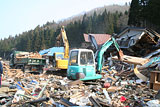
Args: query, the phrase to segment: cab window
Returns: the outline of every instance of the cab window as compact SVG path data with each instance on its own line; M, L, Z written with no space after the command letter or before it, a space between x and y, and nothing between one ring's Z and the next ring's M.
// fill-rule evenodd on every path
M76 51L72 51L74 52L71 52L69 63L69 65L78 65L78 52Z
M94 60L93 57L92 52L81 52L80 57L80 64L83 65L90 65L94 64Z
M56 59L63 59L64 57L64 55L62 54L56 54Z

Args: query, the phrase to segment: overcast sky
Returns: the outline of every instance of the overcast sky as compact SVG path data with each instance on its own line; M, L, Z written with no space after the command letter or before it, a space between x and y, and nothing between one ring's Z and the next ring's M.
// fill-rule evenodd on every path
M95 8L104 6L105 5L109 5L116 4L123 5L127 2L131 2L131 0L0 0L0 39L6 37L7 37L10 35L14 36L23 32L26 31L33 29L38 25L42 25L46 23L47 21L52 22L53 20L56 21L56 22L61 20L72 16L80 13L88 11Z

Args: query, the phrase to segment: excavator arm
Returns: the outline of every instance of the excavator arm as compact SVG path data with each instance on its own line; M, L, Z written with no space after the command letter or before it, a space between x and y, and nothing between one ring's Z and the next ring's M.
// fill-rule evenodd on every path
M65 26L62 26L60 34L57 36L56 41L56 46L60 46L60 41L62 38L64 45L64 50L65 48L64 53L64 58L69 58L69 45L66 33L64 27Z
M97 43L95 37L89 34L88 39L91 43L94 49L93 48L94 51L94 55L96 61L98 53L99 52L99 48Z
M69 58L69 45L66 33L64 29L64 26L62 26L61 33L64 45L65 49L64 56L64 58Z
M101 74L102 68L102 64L103 66L102 61L104 52L105 52L113 43L119 53L119 59L122 59L123 55L123 53L120 49L119 45L118 44L113 37L111 39L107 41L102 45L100 50L99 50L97 58L98 58L97 65L97 69Z
M95 37L89 34L88 39L91 43L93 47L97 50L98 50L98 45L96 41Z
M60 33L56 38L56 44L55 45L56 47L60 47L60 42L62 37Z

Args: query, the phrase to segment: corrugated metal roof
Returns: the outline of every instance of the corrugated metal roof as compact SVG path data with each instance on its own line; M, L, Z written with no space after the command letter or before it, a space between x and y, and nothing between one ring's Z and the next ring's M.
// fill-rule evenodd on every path
M47 56L54 56L52 55L56 52L64 52L64 47L53 47L48 49L42 50L38 53L41 55L47 54Z
M151 29L144 28L128 27L118 35L117 36L118 38L116 39L119 44L121 48L128 48L135 45L141 40L142 43L142 40L144 45L144 43L149 44L153 44L151 45L155 44L155 46L158 42L158 39L156 38L160 38L160 35L158 33Z
M119 37L123 35L124 33L129 32L132 30L144 32L148 32L152 35L160 37L160 35L155 31L151 29L140 27L126 27L123 31L118 34L117 37Z
M112 35L106 34L90 34L90 35L94 36L98 45L102 45L103 44L112 37L110 36ZM89 34L83 34L84 36L84 38L86 42L91 42L88 40L88 36Z

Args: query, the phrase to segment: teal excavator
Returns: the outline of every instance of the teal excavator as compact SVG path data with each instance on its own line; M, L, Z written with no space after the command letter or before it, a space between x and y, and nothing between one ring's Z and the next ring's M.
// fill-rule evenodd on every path
M94 37L95 36L89 35L90 40L92 44L95 48L96 50L95 54L91 49L74 49L70 51L69 58L69 62L67 72L67 77L70 79L78 80L76 79L85 80L93 80L102 78L102 75L100 74L96 74L96 72L101 73L102 71L103 54L113 43L116 48L116 49L119 53L118 57L120 58L118 59L122 59L123 55L123 52L121 51L119 46L113 37L112 37L107 41L99 48ZM96 68L95 59L97 59L97 66Z

